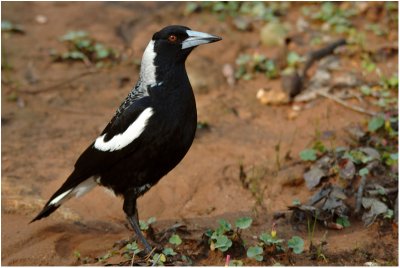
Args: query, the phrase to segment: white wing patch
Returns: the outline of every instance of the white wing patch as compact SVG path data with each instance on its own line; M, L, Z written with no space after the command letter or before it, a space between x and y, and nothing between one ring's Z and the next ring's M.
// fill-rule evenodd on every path
M97 138L94 144L95 148L102 151L108 151L113 152L111 151L119 150L130 144L134 140L139 137L144 130L150 117L153 115L153 109L150 107L144 110L139 116L123 133L116 135L106 142L104 140L105 134Z

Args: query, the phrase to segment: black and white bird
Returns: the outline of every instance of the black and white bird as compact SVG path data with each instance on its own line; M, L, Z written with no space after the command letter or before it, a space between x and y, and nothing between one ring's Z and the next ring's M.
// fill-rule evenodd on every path
M194 48L200 45L218 41L222 38L210 34L194 31L185 26L171 25L155 33L145 50L142 59L139 80L100 135L81 155L75 164L74 170L64 183L53 195L41 211L31 222L38 220L48 216L70 198L82 196L97 185L105 186L124 198L123 209L127 216L129 222L149 253L151 248L140 231L136 204L136 200L154 185L180 162L188 151L194 139L197 125L197 114L194 94L185 67L185 62L188 56Z

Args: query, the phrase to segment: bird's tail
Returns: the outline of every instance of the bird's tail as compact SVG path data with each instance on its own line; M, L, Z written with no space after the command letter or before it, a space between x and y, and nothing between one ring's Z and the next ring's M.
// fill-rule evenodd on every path
M71 193L73 189L73 188L66 190L64 188L64 184L57 192L53 194L53 195L46 204L41 211L30 223L48 216L52 213L58 208L60 207L60 205L71 197Z
M33 221L39 220L48 216L56 210L63 203L69 199L74 196L77 197L81 196L96 186L97 184L96 180L92 177L82 180L77 180L76 177L72 177L76 174L72 173L66 181L53 195L46 204L42 210L30 223L35 222Z

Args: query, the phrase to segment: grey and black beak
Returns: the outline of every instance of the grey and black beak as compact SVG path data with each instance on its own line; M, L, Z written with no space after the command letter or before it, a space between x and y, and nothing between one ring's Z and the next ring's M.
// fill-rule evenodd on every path
M222 38L217 36L206 33L189 30L186 31L189 36L189 37L182 42L182 49L185 49L198 46L198 45L210 43L215 42L222 40Z

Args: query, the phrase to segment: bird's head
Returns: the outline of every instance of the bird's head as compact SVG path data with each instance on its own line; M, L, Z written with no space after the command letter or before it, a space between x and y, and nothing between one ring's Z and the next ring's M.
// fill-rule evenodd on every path
M154 34L143 55L141 73L142 79L146 77L151 78L156 82L156 73L162 73L178 64L183 64L190 53L194 48L200 45L219 41L223 38L206 33L194 31L187 27L178 25L172 25L164 28ZM154 77L148 77L153 73L154 73ZM164 67L166 70L159 69Z

